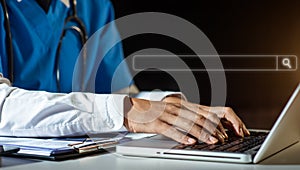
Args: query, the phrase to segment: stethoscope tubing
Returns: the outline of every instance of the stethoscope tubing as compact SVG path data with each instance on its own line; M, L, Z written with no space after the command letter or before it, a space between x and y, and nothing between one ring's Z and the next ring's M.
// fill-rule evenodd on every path
M65 35L67 30L72 30L78 33L80 37L80 40L83 47L86 42L88 38L87 31L85 26L82 20L78 17L76 8L77 6L77 0L71 0L71 5L72 11L69 12L72 14L65 19L64 23L64 27L63 31L60 36L59 42L56 53L56 59L55 68L57 73L56 78L57 83L56 81L58 91L60 91L59 62L59 56L63 39ZM6 0L0 0L5 16L4 21L6 33L7 54L8 58L8 70L9 78L12 84L14 81L14 60L13 45L12 40L13 42L10 24L8 9L6 4ZM72 22L72 21L76 23L78 25L73 25L66 28L65 28L68 22ZM85 69L85 64L83 69L84 71Z
M7 7L6 2L6 0L1 0L1 4L4 12L4 22L6 33L6 43L8 46L7 45L8 65L8 72L9 78L12 84L14 81L14 55L13 51L12 36L11 32L10 21Z

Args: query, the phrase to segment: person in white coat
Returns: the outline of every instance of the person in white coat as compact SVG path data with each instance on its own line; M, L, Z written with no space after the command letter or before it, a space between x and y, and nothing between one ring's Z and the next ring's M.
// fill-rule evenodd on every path
M97 74L95 92L75 92L72 88L72 75L78 55L84 42L78 42L78 34L69 31L61 36L65 26L65 22L69 15L76 12L76 16L80 17L86 28L79 32L90 36L103 26L114 19L112 4L107 0L55 0L28 0L24 1L18 0L1 0L0 19L0 136L53 137L62 136L83 135L89 133L95 133L115 131L125 128L131 132L145 132L162 134L184 144L192 144L199 140L209 143L215 143L219 141L224 141L227 137L223 124L232 129L240 136L249 135L249 132L243 123L230 107L209 107L188 102L180 92L164 92L142 93L143 99L129 97L125 94L112 94L124 91L135 93L139 92L133 84L121 84L132 79L126 65L121 66L123 77L126 81L121 81L115 89L108 89L107 85L111 83L114 70L124 58L121 44L116 45L105 58L104 64L100 65ZM106 36L107 32L102 32L102 41L109 41L110 36ZM90 20L92 13L99 13L99 17ZM185 135L181 130L188 132L192 137ZM80 23L75 23L75 27L82 27ZM116 31L114 24L111 29ZM71 23L76 22L71 19ZM63 54L63 58L58 56Z

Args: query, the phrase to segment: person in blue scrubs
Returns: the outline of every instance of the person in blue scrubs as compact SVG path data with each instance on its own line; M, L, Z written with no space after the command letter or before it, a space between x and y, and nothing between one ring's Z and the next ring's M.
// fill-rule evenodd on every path
M67 30L63 39L59 54L57 54L58 45L60 37L64 28L64 23L70 12L68 1L52 0L53 1L45 0L25 0L21 1L13 0L6 1L10 14L11 30L13 38L14 60L14 82L12 82L14 86L31 90L43 90L51 92L63 92L67 93L72 91L72 80L74 68L77 58L82 47L78 33L73 30ZM112 4L108 1L98 0L78 0L76 9L79 17L85 25L88 37L90 37L99 29L114 19L114 13ZM96 78L95 93L111 93L110 85L113 73L116 68L124 58L121 44L119 42L104 58L103 65L100 66ZM1 29L0 40L0 71L5 77L9 77L8 73L7 54L7 45L5 42L5 29ZM126 65L122 67L124 81L119 82L126 82L131 80L131 76ZM59 74L60 72L59 85L60 89L58 89L56 78L56 60L58 60ZM114 91L119 90L128 86L128 84L120 84ZM102 36L101 42L109 41L109 36ZM1 9L0 17L1 24L4 22L3 13ZM111 28L111 34L116 34L116 28ZM78 24L72 21L66 24L73 25ZM88 56L92 58L97 56Z
M121 43L117 44L106 54L101 54L102 50L107 48L105 44L119 37L116 27L113 23L108 30L104 29L100 34L99 40L96 44L96 53L87 52L87 66L83 69L86 77L80 79L83 83L73 81L75 73L82 72L75 69L78 58L83 45L78 33L74 28L81 24L72 20L65 24L66 18L76 12L85 27L87 36L90 37L102 27L114 20L114 11L110 0L78 0L75 10L72 4L73 0L7 0L6 4L10 22L13 54L13 75L10 74L9 59L9 46L7 42L7 29L5 29L5 15L3 4L0 9L0 108L0 135L11 136L65 136L83 134L87 132L102 132L120 129L124 125L130 132L140 132L159 133L185 144L192 144L199 140L209 143L215 143L219 141L224 141L227 136L220 119L227 119L238 136L249 135L248 131L243 123L230 108L218 107L213 108L191 103L185 100L182 94L174 92L155 94L156 98L146 98L157 101L130 98L126 95L109 94L132 86L132 78L126 64L120 64L124 58ZM122 75L113 87L111 85L114 73L117 67ZM92 72L96 72L94 89L89 89L87 84L91 83L88 77ZM97 69L92 63L97 62L99 53L104 56L102 61ZM178 128L185 130L191 134L193 138L183 134ZM93 97L85 92L93 92ZM63 30L67 30L62 38ZM82 93L74 93L78 90Z

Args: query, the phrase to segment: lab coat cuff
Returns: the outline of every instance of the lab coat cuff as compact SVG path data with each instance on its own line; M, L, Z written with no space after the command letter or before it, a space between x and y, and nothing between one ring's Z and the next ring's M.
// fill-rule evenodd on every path
M99 127L100 126L102 132L109 131L118 131L122 128L124 120L124 106L125 100L129 100L128 96L124 95L113 94L108 96L107 97L104 104L104 107L100 107L100 108L104 108L105 112L104 112L100 110L96 111L97 112L96 117L94 122L96 127L98 126ZM97 95L96 94L95 100L95 104L96 108L98 106L96 105L101 103L96 101L101 101L101 97ZM103 123L102 124L102 125L99 124Z
M175 96L184 99L182 100L187 100L187 99L183 93L182 92L166 91L163 92L159 91L143 91L139 93L134 97L147 100L156 101L161 101L167 97L171 96Z

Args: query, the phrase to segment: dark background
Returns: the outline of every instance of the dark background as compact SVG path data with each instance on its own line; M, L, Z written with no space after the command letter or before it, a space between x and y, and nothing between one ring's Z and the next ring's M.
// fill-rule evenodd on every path
M153 0L149 1L145 0L112 0L115 8L116 18L139 12L162 12L172 14L183 18L194 24L206 34L213 44L219 54L239 54L294 55L300 56L300 1L296 0L287 0L283 1L269 0L186 0ZM294 89L299 81L300 76L299 71L289 72L226 72L227 84L227 100L226 105L232 107L237 112L250 128L270 128L276 119ZM148 34L131 37L123 41L125 55L127 56L136 51L148 48L159 48L170 51L176 54L193 54L192 51L183 44L171 38L159 35ZM179 90L176 82L167 73L161 72L142 72L135 77L135 81L138 87L142 90L162 89L163 90ZM210 84L207 73L201 72L194 72L198 83L201 99L201 104L209 105L211 100L210 95Z

